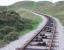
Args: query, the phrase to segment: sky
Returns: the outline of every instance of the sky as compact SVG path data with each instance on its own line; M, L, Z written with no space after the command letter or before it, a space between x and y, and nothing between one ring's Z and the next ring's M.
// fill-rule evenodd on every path
M58 1L64 1L64 0L0 0L0 6L7 6L19 1L36 1L34 2L43 1L49 1L54 3Z

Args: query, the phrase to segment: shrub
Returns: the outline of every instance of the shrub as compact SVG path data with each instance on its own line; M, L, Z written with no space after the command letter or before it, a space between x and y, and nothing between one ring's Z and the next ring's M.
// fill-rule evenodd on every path
M17 13L15 11L5 10L3 11L1 11L0 14L0 40L7 43L8 42L13 41L17 39L18 39L19 33L18 35L19 31L20 31L28 29L32 29L33 27L32 28L32 24L31 20L23 18L21 18L21 16Z

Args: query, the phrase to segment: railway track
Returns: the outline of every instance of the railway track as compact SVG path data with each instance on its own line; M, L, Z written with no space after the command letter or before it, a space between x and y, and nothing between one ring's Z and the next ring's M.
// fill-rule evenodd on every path
M57 50L58 45L55 44L57 43L56 36L57 38L56 34L57 36L56 29L56 21L55 23L54 19L50 18L51 17L46 16L48 19L48 21L46 25L39 31L37 35L32 38L22 49L20 48L15 49L18 50Z

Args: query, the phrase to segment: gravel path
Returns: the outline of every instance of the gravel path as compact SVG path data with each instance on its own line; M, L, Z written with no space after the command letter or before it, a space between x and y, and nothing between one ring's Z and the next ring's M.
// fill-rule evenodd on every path
M64 30L63 28L64 28L62 24L57 18L53 17L52 16L53 20L54 18L57 24L57 34L58 38L57 36L58 44L59 47L56 49L59 50L64 50L64 32L63 34Z
M58 38L59 44L58 42L59 47L58 50L64 50L64 38L63 27L60 22L61 21L57 22L57 30ZM58 20L57 19L57 21L58 21Z

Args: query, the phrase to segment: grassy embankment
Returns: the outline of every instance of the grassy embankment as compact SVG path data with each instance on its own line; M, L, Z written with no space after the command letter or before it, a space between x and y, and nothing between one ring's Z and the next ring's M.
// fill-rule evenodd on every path
M56 2L57 3L52 3L48 1L42 1L38 2L28 1L21 1L23 2L18 2L10 6L11 7L15 10L20 9L18 8L23 8L27 9L38 12L44 13L55 17L59 19L64 26L64 1Z
M20 15L22 18L26 18L31 20L32 22L33 29L29 30L31 29L27 29L20 32L20 35L23 35L35 29L36 29L40 22L41 23L42 22L42 18L41 17L34 14L30 12L23 10L19 10L21 11L17 11Z

